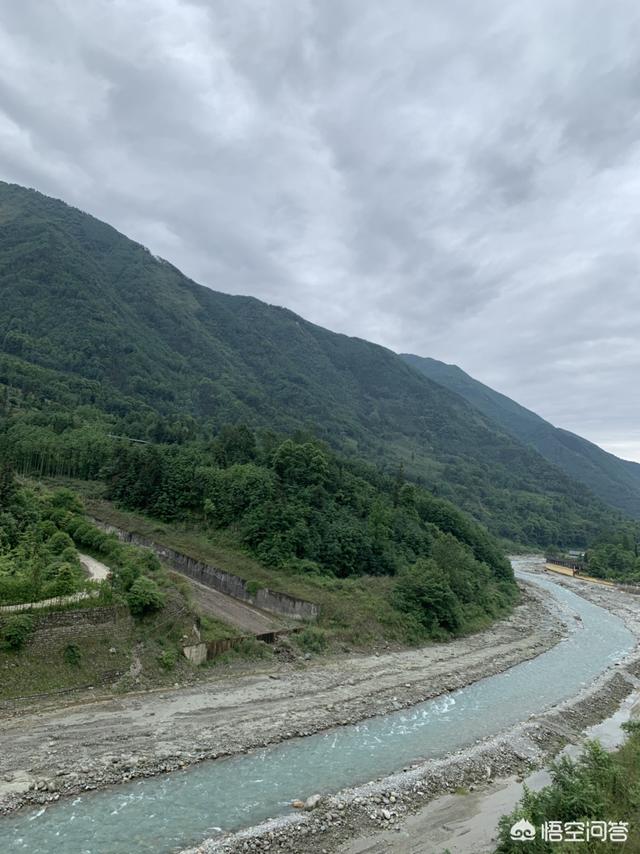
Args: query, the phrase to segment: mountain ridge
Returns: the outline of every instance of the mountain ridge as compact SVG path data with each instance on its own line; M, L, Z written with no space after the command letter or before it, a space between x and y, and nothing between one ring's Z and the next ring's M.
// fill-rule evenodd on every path
M408 475L455 503L504 538L526 542L581 541L612 521L609 509L561 471L491 421L459 395L428 378L391 351L376 344L325 330L284 308L268 305L253 297L228 295L197 284L110 226L61 202L15 185L0 184L0 282L5 323L0 325L0 382L27 395L33 407L48 399L65 406L97 408L139 438L148 438L148 422L158 413L167 421L189 420L214 431L231 422L284 432L308 430L342 450L365 459L389 471L403 466Z
M582 482L603 500L636 518L640 518L640 464L619 458L573 432L555 426L538 415L505 395L476 380L457 366L438 361L430 357L421 357L410 354L400 354L405 361L435 381L464 397L468 402L516 438L532 446L546 459L574 479Z

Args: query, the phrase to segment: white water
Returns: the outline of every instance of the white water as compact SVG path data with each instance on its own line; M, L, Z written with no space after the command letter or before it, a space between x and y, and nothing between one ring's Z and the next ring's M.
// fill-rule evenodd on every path
M88 794L37 810L24 811L0 821L0 851L37 854L166 854L225 831L246 827L288 810L291 799L315 792L331 792L397 771L412 761L444 755L496 733L575 694L632 649L635 639L618 618L543 577L521 575L549 591L569 617L570 637L538 657L448 695L418 705L413 708L228 759L206 762L189 769Z

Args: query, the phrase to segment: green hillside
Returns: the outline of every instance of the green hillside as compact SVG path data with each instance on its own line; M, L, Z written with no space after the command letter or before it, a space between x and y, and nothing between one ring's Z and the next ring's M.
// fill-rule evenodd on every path
M568 431L555 427L531 411L471 377L459 368L433 359L406 354L405 361L428 377L460 395L504 430L524 443L533 447L547 460L560 468L571 477L583 483L605 502L636 518L640 518L640 464L621 459L603 450L594 444Z
M612 521L611 510L541 456L502 430L458 395L423 376L386 348L325 330L287 311L252 298L226 295L195 284L172 266L105 224L61 202L14 185L0 184L0 382L6 386L3 400L18 423L13 428L23 438L38 435L43 445L75 444L62 473L81 477L80 460L93 457L82 429L98 430L158 442L178 442L215 435L224 424L238 423L288 434L301 430L324 439L340 451L369 460L390 474L403 465L406 475L456 503L503 538L542 545L585 543ZM35 453L34 462L45 472L44 454Z

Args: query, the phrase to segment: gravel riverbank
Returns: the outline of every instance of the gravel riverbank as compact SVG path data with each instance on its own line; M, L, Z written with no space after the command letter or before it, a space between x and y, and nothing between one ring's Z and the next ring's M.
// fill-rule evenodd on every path
M0 813L8 813L26 804L45 804L65 796L178 769L203 760L225 756L401 709L459 688L543 653L562 637L563 625L554 604L545 593L524 585L522 602L510 618L483 632L445 644L436 644L419 649L305 662L276 663L248 675L219 677L193 687L123 697L52 711L44 711L3 717L0 757Z

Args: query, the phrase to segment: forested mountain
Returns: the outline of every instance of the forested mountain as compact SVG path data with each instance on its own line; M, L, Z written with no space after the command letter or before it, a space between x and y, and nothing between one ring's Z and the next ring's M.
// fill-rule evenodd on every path
M64 473L80 475L92 454L86 431L109 432L157 442L174 442L215 434L225 424L239 423L290 434L299 429L322 438L341 451L371 461L389 473L403 465L406 475L452 501L505 538L530 543L582 544L612 522L611 511L575 481L485 417L460 396L425 377L391 351L365 341L331 333L285 310L252 298L225 295L192 282L172 266L95 218L31 190L0 182L0 383L5 385L5 405L15 415L12 432L27 450L36 433L49 462L40 461L42 472L65 458Z
M403 353L405 361L436 382L460 395L503 429L524 443L533 447L550 462L562 469L565 473L588 486L602 500L636 518L640 518L640 464L620 459L579 436L554 426L533 412L471 377L458 367L428 358Z

